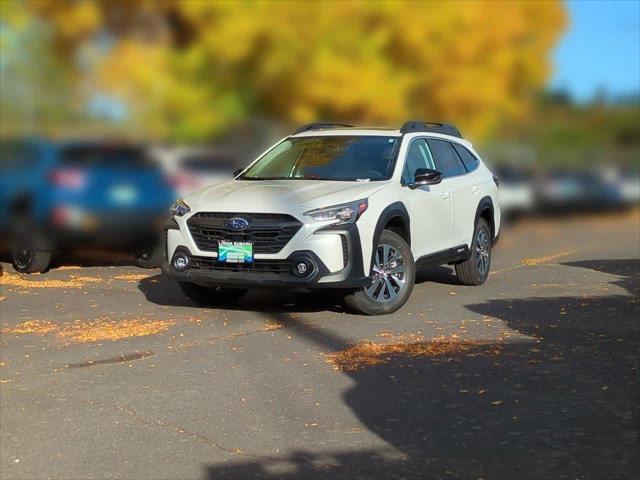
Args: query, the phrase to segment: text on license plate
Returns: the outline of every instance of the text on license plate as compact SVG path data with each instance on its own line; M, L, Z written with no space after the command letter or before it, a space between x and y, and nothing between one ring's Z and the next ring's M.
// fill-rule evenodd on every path
M249 263L253 262L253 246L251 242L241 242L219 241L218 248L218 261L230 263Z

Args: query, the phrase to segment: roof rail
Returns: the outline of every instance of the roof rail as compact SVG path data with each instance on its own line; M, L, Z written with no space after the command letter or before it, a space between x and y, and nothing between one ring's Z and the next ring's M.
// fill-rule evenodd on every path
M400 131L402 134L418 132L425 132L438 133L463 138L459 130L453 125L441 123L412 120L407 122L401 127Z
M352 125L336 123L309 123L300 127L293 133L294 135L308 131L318 130L325 129L329 129L345 127L351 128L354 126Z

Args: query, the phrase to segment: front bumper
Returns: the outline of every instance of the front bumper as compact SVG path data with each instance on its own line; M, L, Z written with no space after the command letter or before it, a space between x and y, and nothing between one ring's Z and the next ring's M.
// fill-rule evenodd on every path
M194 244L188 229L171 219L165 226L163 235L166 260L162 268L164 274L182 282L189 282L205 286L264 287L285 287L305 289L330 288L359 288L366 284L367 280L363 273L362 252L358 230L356 224L318 228L310 232L302 228L278 254L255 254L253 263L241 264L230 264L217 261L217 252L203 252ZM312 267L307 275L301 276L295 272L295 267L300 261L304 261ZM174 259L178 254L187 259L188 267L182 271L175 268Z

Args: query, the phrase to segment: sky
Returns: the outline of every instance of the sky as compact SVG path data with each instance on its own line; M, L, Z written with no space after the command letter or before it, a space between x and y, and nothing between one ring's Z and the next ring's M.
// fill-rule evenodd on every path
M640 0L617 0L613 1L571 0L566 3L569 14L569 25L564 37L560 41L553 55L554 71L550 87L567 89L578 101L588 101L600 90L604 88L609 95L637 94L640 90Z

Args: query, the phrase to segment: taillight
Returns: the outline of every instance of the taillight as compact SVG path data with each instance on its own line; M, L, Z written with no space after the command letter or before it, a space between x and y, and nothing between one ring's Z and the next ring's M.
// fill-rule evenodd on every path
M49 177L51 183L57 186L77 190L83 189L86 185L87 181L86 173L82 171L73 169L59 169L52 172Z

